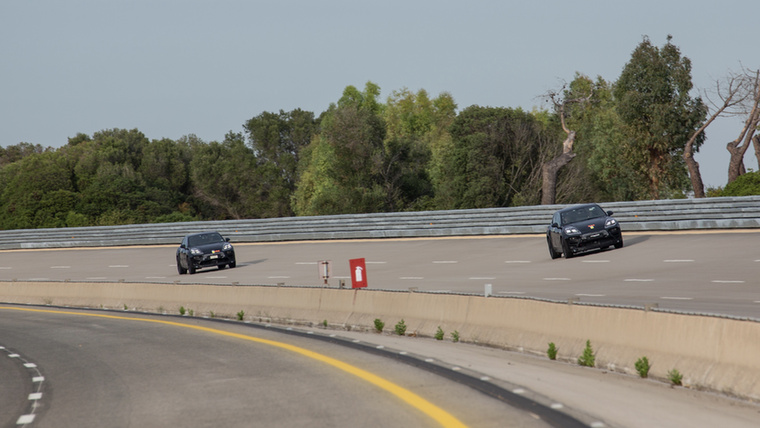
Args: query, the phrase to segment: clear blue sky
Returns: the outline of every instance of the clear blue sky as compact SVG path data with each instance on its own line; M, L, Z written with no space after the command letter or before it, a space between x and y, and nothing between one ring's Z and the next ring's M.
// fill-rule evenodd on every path
M714 89L715 80L740 67L760 68L760 41L757 24L760 1L545 1L371 1L141 0L1 0L0 5L0 147L25 142L58 148L79 132L89 134L108 128L139 128L149 139L172 138L193 133L205 141L221 141L228 131L242 132L243 122L263 112L301 108L319 114L339 98L346 85L362 88L368 80L381 86L383 99L397 89L425 90L433 96L449 91L459 106L547 107L540 95L573 79L575 72L615 81L645 34L657 47L665 44L668 33L693 64L693 79L696 89ZM729 162L725 144L738 136L742 121L725 117L708 128L708 140L697 157L706 185L724 186ZM757 170L751 148L744 164Z

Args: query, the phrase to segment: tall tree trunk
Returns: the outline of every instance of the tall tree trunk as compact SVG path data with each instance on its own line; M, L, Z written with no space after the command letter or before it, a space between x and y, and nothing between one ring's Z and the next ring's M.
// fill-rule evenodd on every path
M572 150L575 137L575 131L569 131L568 136L563 143L563 153L551 160L543 164L542 169L542 199L541 204L546 205L554 204L556 199L556 183L559 170L570 162L576 155Z
M758 171L760 171L760 134L753 136L753 143L755 151L755 153L758 163Z
M706 196L705 192L704 185L699 167L699 163L696 161L691 153L686 154L688 153L684 152L684 158L689 174L694 195L695 198L705 198Z

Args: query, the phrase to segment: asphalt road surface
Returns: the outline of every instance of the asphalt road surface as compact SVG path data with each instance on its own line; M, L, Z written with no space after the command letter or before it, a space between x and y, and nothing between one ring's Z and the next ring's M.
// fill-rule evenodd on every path
M564 301L571 299L592 303L639 306L656 305L661 309L760 318L760 255L757 251L760 230L715 233L624 233L625 248L591 253L570 259L550 260L544 236L492 237L363 241L341 241L253 244L235 243L238 265L233 269L205 269L193 275L178 275L175 262L175 246L27 251L7 251L0 253L0 279L27 281L63 280L84 281L118 281L255 285L272 284L318 286L324 284L319 276L318 262L331 260L331 275L327 285L337 287L342 280L350 287L349 259L365 258L369 287L376 289L418 289L422 291L460 293L483 293L486 284L491 284L494 295L532 297Z
M547 427L531 413L517 410L462 385L394 360L345 347L237 323L222 323L199 319L183 319L132 314L51 310L0 306L0 342L8 355L0 355L0 426L69 427L155 427L178 426L206 427L229 426L252 427L465 427Z

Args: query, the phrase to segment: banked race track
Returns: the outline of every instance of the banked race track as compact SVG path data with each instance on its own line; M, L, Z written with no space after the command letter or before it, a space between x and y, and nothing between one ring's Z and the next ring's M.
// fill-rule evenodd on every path
M107 414L118 416L105 425L128 426L130 422L161 427L194 414L189 426L211 426L218 422L238 426L526 426L534 420L541 426L715 426L716 420L725 426L751 426L760 394L760 257L757 253L760 229L753 227L629 230L623 220L624 248L589 253L570 259L550 259L542 233L339 239L250 243L227 230L237 252L237 267L180 276L174 260L176 244L52 248L41 246L3 250L0 255L0 317L4 318L0 345L9 357L0 369L14 372L25 398L0 412L0 419L31 426L94 426ZM614 374L633 384L619 389L633 399L652 395L634 388L670 385L674 369L682 375L680 391L707 391L712 401L730 399L731 411L702 415L711 407L666 397L689 412L652 413L649 417L621 408L620 404L592 405L584 397L601 404L617 393L606 391ZM29 372L36 356L43 360L56 353L39 342L57 343L61 355L77 356L77 337L82 348L90 347L94 378L88 393L67 392L60 379L57 388L44 373ZM263 381L272 398L260 409L230 396L223 384L248 396L259 396L257 373L236 374L219 369L259 350L261 343L280 351L255 355L268 373L285 373ZM335 390L366 390L382 408L394 407L392 420L375 406L347 405L368 416L363 420L340 404L337 409L324 402L352 403ZM87 413L62 411L61 401L89 400L94 390L111 397L109 406ZM310 345L314 335L345 343L370 343L372 357ZM407 367L434 365L413 376L409 368L377 369L391 363L368 362L380 348ZM365 259L367 289L351 289L350 259ZM490 363L481 355L460 355L473 344L484 353L509 351L513 363ZM293 377L279 352L300 354L304 383ZM203 402L215 391L208 405L183 406L168 399L176 389L193 390L189 402ZM497 401L496 410L478 400L462 403L462 386ZM538 370L531 380L505 371L520 358L531 360L523 374ZM589 344L594 347L595 369L579 369L576 362ZM559 390L534 379L555 376L577 386ZM464 373L467 380L429 380L434 371ZM309 366L335 366L342 375L319 378ZM640 379L634 364L645 355L652 364L647 379ZM566 377L575 370L608 386L591 386ZM8 381L0 390L0 403L17 395L18 388ZM52 359L46 365L65 372L72 359ZM299 406L309 391L326 399ZM558 349L557 362L546 358L550 341ZM240 328L263 325L266 337ZM137 408L146 409L154 424L137 416ZM195 365L215 367L204 379ZM198 346L198 334L205 336L198 352L177 352ZM151 356L149 364L133 362L140 353ZM167 373L177 384L167 386L159 373ZM118 381L113 388L101 385L111 375ZM376 333L376 319L385 323L384 333ZM499 401L497 397L508 395L518 402ZM167 333L168 326L189 333ZM334 383L328 394L319 386ZM124 372L142 372L129 380ZM329 264L328 278L323 278L326 260ZM97 309L83 314L74 308ZM447 356L459 365L444 364ZM165 367L155 361L175 361ZM73 423L57 425L53 418ZM280 389L282 383L300 387ZM230 345L233 352L217 351Z

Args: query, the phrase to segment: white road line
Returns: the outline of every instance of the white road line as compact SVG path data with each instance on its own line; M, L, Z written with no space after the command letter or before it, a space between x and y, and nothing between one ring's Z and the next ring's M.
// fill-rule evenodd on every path
M85 279L90 280L104 280L108 278L106 277L88 277Z
M758 300L756 301L753 302L756 303L760 304L760 300Z
M290 276L269 276L268 279L286 279L290 278Z
M228 277L226 276L206 276L206 278L211 279L225 279Z
M33 393L29 394L28 399L31 400L38 400L42 399L42 393L36 392L38 393Z
M72 266L51 266L51 269L68 269Z
M130 266L128 265L110 265L107 267L112 268L127 268Z
M531 263L531 261L521 260L508 260L504 262L507 264L526 264Z
M643 279L631 278L629 279L625 279L624 282L652 282L655 280L653 279Z
M8 270L12 269L12 267L0 267L0 270Z
M569 281L572 279L568 278L543 278L543 280L548 281Z
M385 261L365 261L365 264L387 264L387 262Z
M434 261L431 263L436 264L455 264L459 262L457 261Z
M608 263L611 261L609 260L582 260L583 263Z
M742 280L713 280L710 282L714 283L729 284L741 284L746 282Z
M496 294L500 294L515 295L521 295L526 294L526 292L514 291L501 291L496 293Z
M602 294L590 294L578 293L580 294L575 294L576 296L583 297L603 297L606 295Z
M675 259L671 260L665 260L662 262L669 263L691 263L695 261L696 260L688 259Z
M163 276L150 276L146 277L146 279L164 279L167 277Z
M661 299L666 300L693 300L693 298L689 297L669 297L665 296L667 297L661 297Z
M295 262L296 265L315 265L318 263L316 262Z
M30 278L27 280L32 281L45 281L49 280L49 278L45 278L44 277L40 278Z
M424 277L400 277L401 280L420 280L424 279Z
M22 425L31 424L34 420L36 415L32 414L26 414L28 415L23 415L17 419L17 425Z
M497 279L494 277L470 277L469 280L492 280Z

